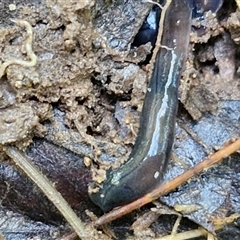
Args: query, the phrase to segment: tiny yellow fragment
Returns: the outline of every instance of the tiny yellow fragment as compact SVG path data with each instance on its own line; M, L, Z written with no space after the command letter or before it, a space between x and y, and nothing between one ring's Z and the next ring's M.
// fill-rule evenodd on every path
M15 4L9 4L9 11L15 11L16 9L17 8Z
M235 0L236 3L239 10L240 10L240 0Z
M200 205L194 204L176 204L175 206L174 204L174 208L177 212L181 212L183 214L190 214L197 211L202 208Z
M84 163L86 167L90 167L92 163L92 161L89 157L85 156L83 160L84 160Z

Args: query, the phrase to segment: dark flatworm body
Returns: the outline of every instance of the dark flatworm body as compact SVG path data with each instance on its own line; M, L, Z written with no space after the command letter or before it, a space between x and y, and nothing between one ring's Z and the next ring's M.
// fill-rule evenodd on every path
M104 211L108 211L117 206L133 201L158 186L161 182L163 173L169 161L169 156L172 148L176 115L178 104L178 87L182 69L186 56L189 39L191 25L192 7L192 1L185 1L173 0L168 9L165 16L162 40L162 45L167 46L168 49L161 47L157 55L153 71L145 98L142 113L140 128L136 142L128 161L119 168L114 170L110 169L107 174L107 179L99 186L100 190L96 193L89 194L92 201L99 206Z
M158 186L162 180L163 174L168 163L174 138L174 129L178 104L178 89L179 81L186 57L191 26L191 17L202 17L205 11L217 12L223 4L222 0L173 0L166 12L164 22L162 40L161 44L166 47L161 47L157 55L152 76L150 80L143 107L139 133L134 147L127 162L117 169L107 171L107 179L101 184L96 186L100 188L98 192L90 194L92 201L100 207L104 211L108 211L115 207L128 203L142 196ZM142 36L147 39L145 35L155 36L155 29L147 21L144 26Z

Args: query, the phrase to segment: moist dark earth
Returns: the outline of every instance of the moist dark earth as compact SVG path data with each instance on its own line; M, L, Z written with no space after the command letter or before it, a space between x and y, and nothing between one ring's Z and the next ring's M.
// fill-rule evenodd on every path
M133 49L132 43L153 5L139 1L76 1L66 2L61 0L31 1L15 1L13 7L11 2L7 0L0 3L0 65L11 59L29 60L23 44L27 37L25 29L14 24L10 19L23 19L30 23L34 31L33 50L38 59L36 66L28 67L14 64L9 66L1 78L0 89L0 198L1 207L0 239L59 239L72 231L61 215L32 181L13 164L12 160L5 154L4 147L10 145L17 146L55 185L84 222L91 222L84 210L88 210L99 216L104 213L88 199L88 184L92 178L92 170L103 166L118 165L126 160L134 144L139 127L140 113L147 88L148 58L152 48L150 42ZM188 57L181 80L178 112L174 145L170 164L164 177L164 181L171 179L202 160L230 141L240 136L240 70L240 12L234 0L225 0L210 12L206 12L197 18L193 18ZM197 206L197 210L185 213L178 230L180 232L197 228L201 226L214 233L212 221L213 217L224 218L240 212L240 160L239 152L236 152L221 163L195 177L175 191L161 198L160 202L171 208L177 205ZM118 239L152 239L170 234L177 216L170 208L160 215L159 205L150 204L108 225ZM240 233L239 220L236 218L216 233L217 239L237 239ZM101 178L104 173L101 167L96 178ZM138 219L140 223L136 222L132 229L130 225ZM89 239L94 239L89 231Z

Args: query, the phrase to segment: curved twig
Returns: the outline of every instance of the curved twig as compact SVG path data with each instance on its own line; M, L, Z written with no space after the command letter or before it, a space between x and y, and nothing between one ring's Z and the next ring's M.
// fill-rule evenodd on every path
M26 52L28 56L30 59L30 61L27 61L19 59L15 59L4 62L0 67L0 80L3 75L4 75L6 68L10 65L16 64L19 65L28 67L32 67L36 65L37 61L37 57L33 51L32 49L33 33L32 27L28 21L18 19L12 20L11 18L11 21L22 27L26 27L25 28L27 32L27 37L25 41L25 46Z

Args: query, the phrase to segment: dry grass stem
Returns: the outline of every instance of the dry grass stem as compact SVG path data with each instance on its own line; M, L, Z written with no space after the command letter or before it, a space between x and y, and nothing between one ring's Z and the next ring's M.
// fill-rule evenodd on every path
M199 163L189 169L182 174L167 182L161 185L149 193L140 198L133 202L123 206L115 209L99 218L98 220L93 223L97 226L108 223L129 213L136 209L140 208L146 204L151 202L168 193L189 180L192 177L208 169L214 165L218 163L224 158L228 157L231 154L235 152L240 149L240 137L237 140L226 146Z
M86 235L85 227L84 223L80 220L72 209L67 202L62 196L55 188L51 182L34 166L26 156L16 148L15 147L7 146L5 149L6 153L12 158L16 165L20 167L26 174L44 193L48 198L56 207L61 213L72 227L79 237L83 240L88 240L87 233Z

